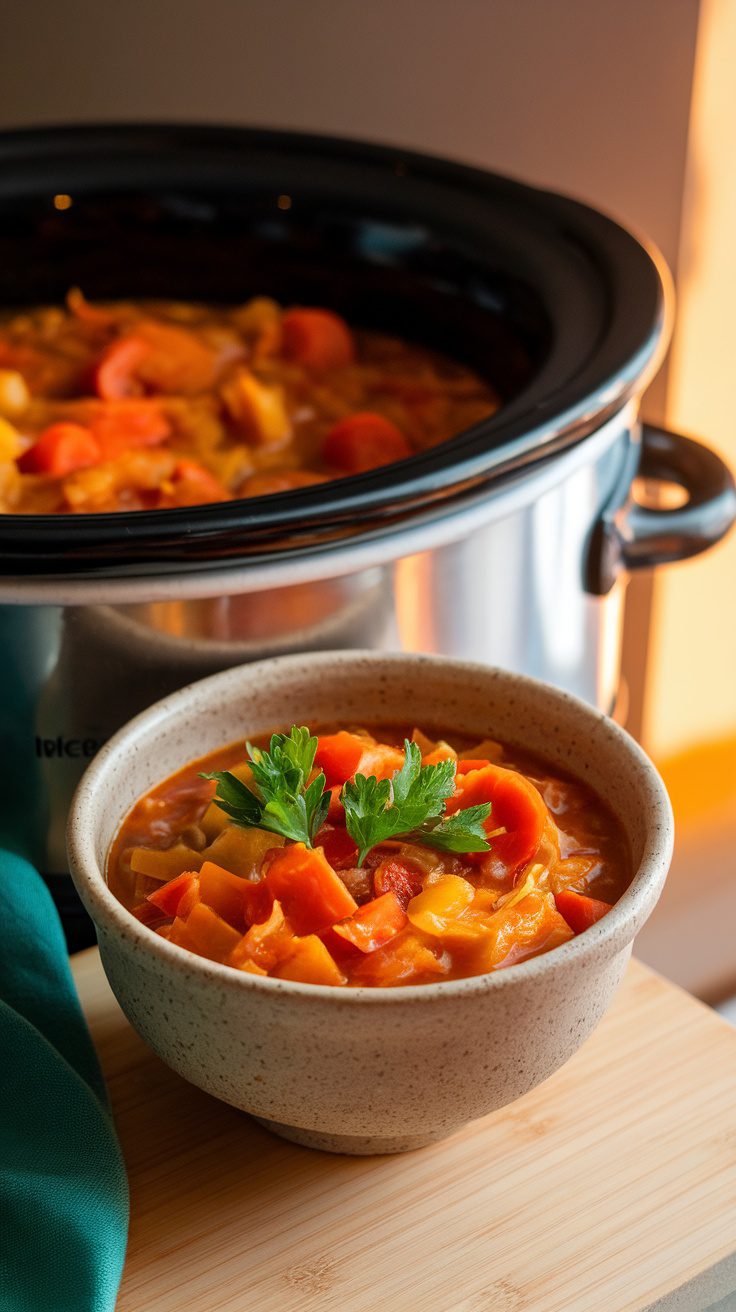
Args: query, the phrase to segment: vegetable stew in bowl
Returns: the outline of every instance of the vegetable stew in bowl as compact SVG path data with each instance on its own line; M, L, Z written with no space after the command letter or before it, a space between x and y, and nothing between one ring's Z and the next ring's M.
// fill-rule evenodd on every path
M472 370L428 348L370 330L354 329L332 311L317 307L287 307L263 296L233 307L166 301L89 303L78 289L71 290L64 307L48 306L6 316L0 323L0 513L86 513L174 508L275 493L364 472L402 459L444 441L493 413L500 403L493 389Z
M258 744L232 745L186 767L140 800L124 820L108 862L108 886L139 921L172 943L246 973L314 984L380 987L432 983L488 973L546 952L578 935L606 914L630 882L632 872L624 833L614 816L592 790L528 754L489 739L479 742L383 725L369 730L327 725L314 734L304 727L258 739Z

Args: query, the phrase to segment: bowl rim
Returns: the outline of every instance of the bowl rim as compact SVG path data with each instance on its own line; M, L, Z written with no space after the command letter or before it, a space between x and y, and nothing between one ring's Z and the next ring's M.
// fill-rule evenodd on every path
M77 786L70 807L66 832L69 863L74 884L97 928L97 918L179 973L197 976L235 991L281 993L297 1000L345 1005L396 1005L402 1002L428 1003L497 991L556 969L575 968L618 941L618 951L629 944L656 903L668 871L673 848L674 821L669 797L657 769L635 739L606 715L578 697L541 680L498 667L438 655L353 649L285 655L234 666L188 685L158 701L123 725L96 754ZM94 855L90 836L95 833L94 811L100 786L107 791L113 785L118 755L146 739L151 731L178 714L207 689L209 701L248 675L257 678L260 671L308 674L309 668L322 669L327 661L347 669L352 665L373 664L405 669L440 668L468 678L502 680L510 689L533 690L547 698L552 709L571 711L593 726L602 723L635 765L651 799L650 824L640 862L629 886L601 922L553 950L490 973L417 985L387 987L319 985L252 975L202 957L155 934L137 920L113 894Z

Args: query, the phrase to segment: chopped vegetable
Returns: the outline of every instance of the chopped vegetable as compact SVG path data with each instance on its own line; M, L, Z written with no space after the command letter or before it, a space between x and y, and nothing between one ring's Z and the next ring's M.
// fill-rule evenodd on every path
M379 414L361 411L338 422L327 435L322 450L322 455L327 464L347 473L358 474L406 458L412 454L411 448L405 436L397 426Z
M611 904L579 893L569 889L558 891L554 896L557 909L575 934L581 933L601 919L612 909Z
M393 893L388 892L367 903L354 912L352 916L342 922L334 924L334 932L364 953L371 952L382 946L397 934L407 924L407 914Z
M301 843L295 843L280 850L269 866L266 881L275 899L280 901L297 934L308 934L324 929L349 916L357 909L357 905L337 873L332 869L320 849L310 851Z
M18 460L18 466L22 473L46 474L52 477L60 478L76 470L85 468L94 464L101 458L102 450L92 431L81 424L70 422L61 422L52 425L43 432L35 443Z
M285 357L320 372L342 368L352 363L355 357L355 348L352 334L346 322L339 316L328 310L313 308L296 308L286 312L282 319L282 342Z

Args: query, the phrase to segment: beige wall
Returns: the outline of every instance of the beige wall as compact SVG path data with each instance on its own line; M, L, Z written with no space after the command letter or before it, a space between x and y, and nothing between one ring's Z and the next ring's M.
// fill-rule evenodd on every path
M454 155L585 196L651 235L672 261L677 251L691 72L699 0L208 0L6 0L3 16L0 124L7 126L52 121L158 117L282 125L368 136Z

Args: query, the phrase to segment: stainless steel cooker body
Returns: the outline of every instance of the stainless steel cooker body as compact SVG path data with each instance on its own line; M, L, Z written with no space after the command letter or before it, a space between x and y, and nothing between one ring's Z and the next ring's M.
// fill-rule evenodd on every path
M262 561L220 571L143 578L18 580L0 584L5 690L4 760L10 764L5 792L18 795L7 816L35 860L52 876L65 871L64 826L70 797L89 758L116 729L156 699L216 670L268 655L340 647L404 648L475 659L544 678L611 712L619 687L622 605L628 567L635 567L646 542L645 562L697 551L729 515L721 503L718 526L708 521L729 491L722 465L706 449L677 436L640 428L632 402L584 441L554 459L508 480L493 491L470 495L452 513L428 513L415 523L377 533L360 533L329 551L303 552L298 559ZM643 510L632 500L632 478L639 468L672 481L684 454L696 457L685 488L689 506L683 511ZM666 469L655 451L664 444L671 460ZM437 707L438 728L451 714L451 708Z

